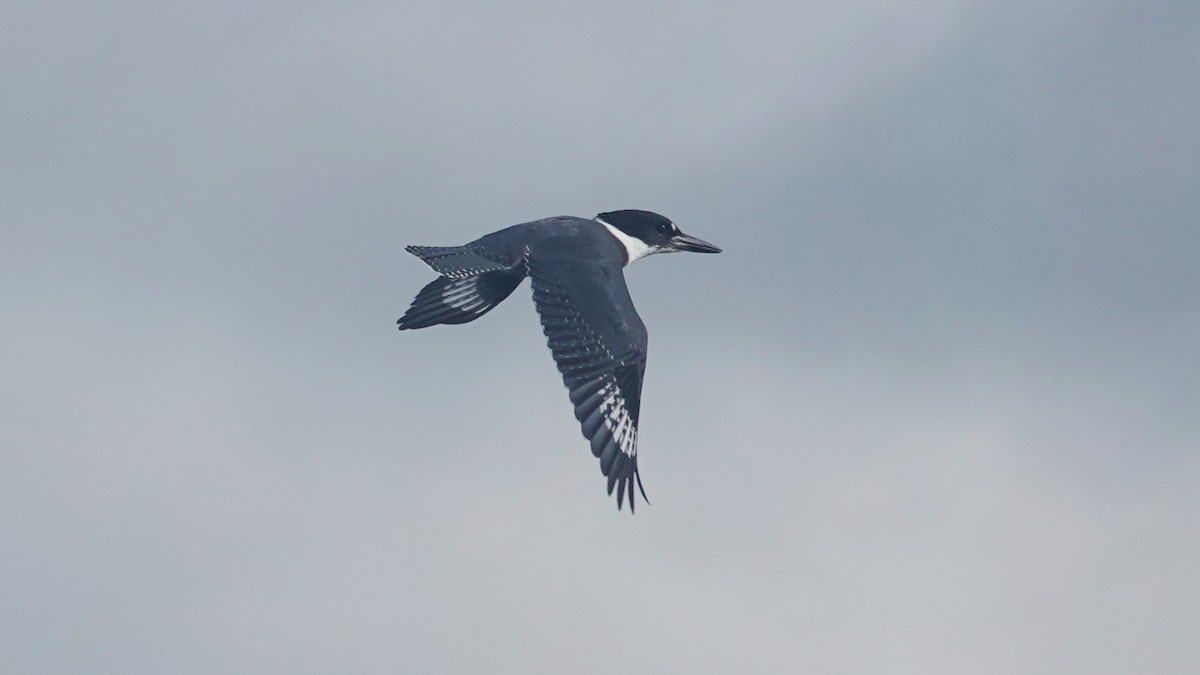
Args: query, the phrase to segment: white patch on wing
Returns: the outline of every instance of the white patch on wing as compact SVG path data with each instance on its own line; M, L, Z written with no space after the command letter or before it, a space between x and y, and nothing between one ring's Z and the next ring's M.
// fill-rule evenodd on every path
M652 254L660 252L659 248L650 246L638 238L630 236L619 229L599 218L594 219L601 224L622 244L627 254L627 264Z
M604 424L617 444L621 452L627 456L634 456L636 449L636 430L626 408L624 399L620 395L615 385L610 385L605 388L606 397L602 404L604 412Z
M480 313L488 306L478 293L475 279L467 279L448 285L442 291L442 302L451 307L466 312Z

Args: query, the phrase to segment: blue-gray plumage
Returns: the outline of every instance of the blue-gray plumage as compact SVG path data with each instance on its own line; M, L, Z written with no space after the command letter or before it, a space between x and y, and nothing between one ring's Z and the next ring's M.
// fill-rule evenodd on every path
M568 390L578 419L605 476L609 495L616 489L619 509L627 495L634 511L634 483L645 499L637 464L637 439L641 390L647 354L647 331L633 305L621 271L624 266L647 255L663 252L688 251L718 253L721 249L683 233L667 218L647 211L623 210L599 214L595 219L562 216L520 224L486 235L464 246L444 247L410 246L406 248L441 275L420 291L398 324L401 330L470 322L489 311L511 294L527 275L531 280L534 301L552 354Z

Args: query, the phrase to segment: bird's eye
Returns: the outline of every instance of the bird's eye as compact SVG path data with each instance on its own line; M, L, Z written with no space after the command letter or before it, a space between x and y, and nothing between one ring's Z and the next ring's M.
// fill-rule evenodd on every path
M670 222L665 222L658 225L657 229L660 233L665 235L670 234L673 230L673 226Z

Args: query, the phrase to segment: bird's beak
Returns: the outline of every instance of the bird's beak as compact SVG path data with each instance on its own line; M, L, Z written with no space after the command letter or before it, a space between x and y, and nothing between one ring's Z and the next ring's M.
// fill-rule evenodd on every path
M720 248L695 237L687 235L681 233L672 237L669 241L672 250L681 251L707 253L721 253Z

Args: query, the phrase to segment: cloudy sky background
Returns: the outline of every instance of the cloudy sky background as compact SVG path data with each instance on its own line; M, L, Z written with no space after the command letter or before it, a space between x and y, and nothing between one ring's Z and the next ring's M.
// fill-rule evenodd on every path
M646 3L256 2L68 4L11 0L0 9L0 388L0 672L560 672L1179 673L1200 671L1200 47L1200 6L1193 2L1056 2ZM631 207L660 211L725 254L650 258L627 271L630 288L652 337L639 453L650 504L632 517L608 498L545 346L526 287L477 324L398 334L393 323L431 274L403 245L456 244L524 219Z

